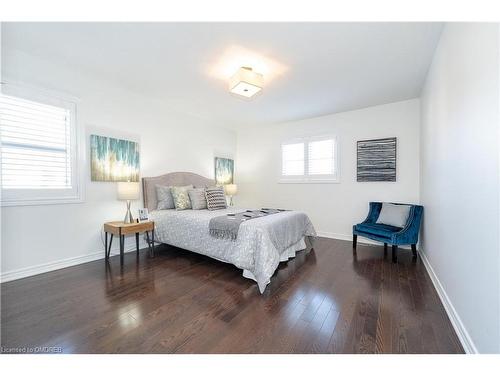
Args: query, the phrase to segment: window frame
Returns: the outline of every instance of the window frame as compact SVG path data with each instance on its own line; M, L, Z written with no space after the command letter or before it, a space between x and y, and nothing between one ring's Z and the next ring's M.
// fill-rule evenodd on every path
M321 135L317 136L313 136L290 139L281 143L280 150L280 160L279 183L299 184L304 183L308 184L321 183L340 183L340 177L339 146L338 137L333 135ZM327 175L309 175L309 143L317 141L322 141L324 140L333 140L334 144L334 152L333 156L334 160L334 169L335 173ZM304 143L304 175L291 175L289 176L283 175L283 146L298 143Z
M1 190L0 202L1 206L14 206L58 204L80 203L84 201L84 182L83 169L85 161L84 150L82 143L84 139L83 130L79 124L77 114L77 99L68 95L64 95L46 90L20 84L15 84L6 82L1 84L1 94L12 96L40 103L68 109L70 114L70 139L71 183L72 187L68 189L51 189L47 188L33 189L4 189L0 180Z

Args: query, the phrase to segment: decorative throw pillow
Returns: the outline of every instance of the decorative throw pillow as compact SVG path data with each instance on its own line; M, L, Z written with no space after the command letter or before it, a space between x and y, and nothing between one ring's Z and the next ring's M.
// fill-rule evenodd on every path
M223 209L227 208L227 205L223 187L214 187L210 188L206 188L205 193L207 205L208 210L214 210Z
M158 202L157 206L157 210L173 209L175 207L173 199L171 192L171 187L169 186L156 185L157 202Z
M193 189L193 185L187 185L189 186L176 187L172 187L171 190L172 195L176 211L177 210L182 210L191 209L191 204L188 193L188 190Z
M397 227L404 227L408 219L410 209L410 205L399 205L388 203L383 203L382 208L376 223L389 225Z
M196 189L188 190L188 192L189 198L191 202L192 209L195 210L207 209L207 201L205 195L205 189L203 188L194 188Z

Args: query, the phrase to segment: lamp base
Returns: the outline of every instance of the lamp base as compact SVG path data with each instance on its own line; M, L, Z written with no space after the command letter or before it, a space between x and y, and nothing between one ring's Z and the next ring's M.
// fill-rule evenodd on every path
M130 200L127 200L127 211L124 219L124 223L127 224L134 223L134 220L130 210Z

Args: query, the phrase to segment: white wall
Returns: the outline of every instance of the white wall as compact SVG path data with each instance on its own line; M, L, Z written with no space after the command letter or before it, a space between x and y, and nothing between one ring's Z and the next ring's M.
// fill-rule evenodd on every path
M352 239L352 224L362 221L368 215L368 201L386 201L419 203L419 99L410 100L299 121L279 124L266 128L261 127L238 132L236 175L239 192L235 199L236 204L246 206L268 206L290 208L306 211L320 235L349 239ZM338 137L340 154L340 184L279 184L281 142L298 137L324 134L332 134ZM397 182L356 182L356 142L359 140L397 136Z
M215 126L208 121L169 110L159 101L107 85L104 79L90 76L53 61L44 61L17 51L3 49L3 77L12 82L18 82L70 94L79 98L78 111L79 124L85 127L87 135L95 129L111 134L140 140L141 154L141 176L152 176L175 171L191 171L209 177L213 177L214 156L235 156L236 135L232 132ZM71 259L75 262L93 259L104 255L100 234L102 223L109 220L121 220L125 212L125 204L116 200L116 183L91 182L86 161L85 166L87 170L85 179L86 191L84 203L78 204L8 207L2 208L2 280L68 264L60 261ZM128 238L126 246L134 247L134 238ZM135 213L141 202L134 202L133 207ZM115 252L119 244L117 239L114 244Z
M499 263L499 146L498 138L499 124L499 45L498 24L446 24L432 63L422 95L421 160L421 200L425 208L422 244L426 258L439 282L455 316L458 329L462 331L469 350L484 353L500 352Z

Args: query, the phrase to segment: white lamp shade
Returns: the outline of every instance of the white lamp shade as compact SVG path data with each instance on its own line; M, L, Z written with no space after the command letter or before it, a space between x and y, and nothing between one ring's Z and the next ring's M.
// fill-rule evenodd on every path
M223 186L225 187L224 188L226 195L231 196L233 196L237 194L237 185L235 184L228 184Z
M118 200L135 200L139 199L139 195L140 191L139 187L139 183L135 182L118 182L117 185L117 190Z

